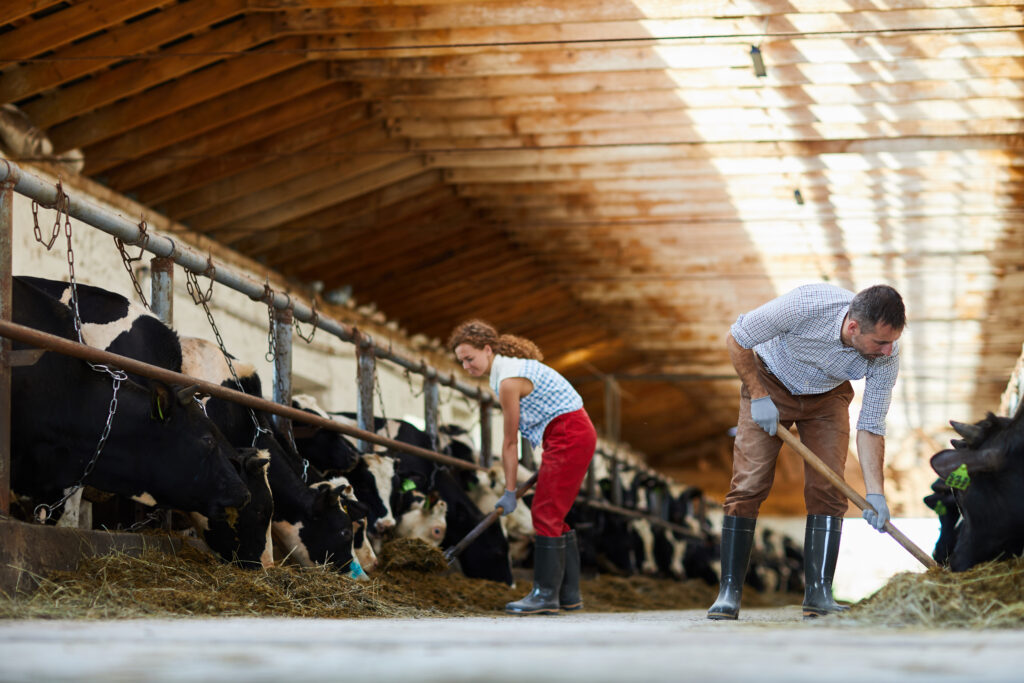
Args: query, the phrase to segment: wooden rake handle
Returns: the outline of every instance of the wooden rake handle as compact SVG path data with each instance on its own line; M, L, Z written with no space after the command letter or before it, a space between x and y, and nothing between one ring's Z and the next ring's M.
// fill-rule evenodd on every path
M777 424L777 436L803 457L805 461L858 506L861 510L874 509L863 497L830 468L812 451L802 443L798 437L794 435L782 425ZM887 521L882 529L890 535L902 546L927 568L939 567L934 559L916 545L893 525Z
M503 511L502 507L497 507L486 516L460 541L454 546L449 547L443 554L446 561L450 565L454 559L460 554L488 528L500 517ZM534 473L526 482L518 486L516 492L517 499L522 498L536 482L538 477L538 473Z

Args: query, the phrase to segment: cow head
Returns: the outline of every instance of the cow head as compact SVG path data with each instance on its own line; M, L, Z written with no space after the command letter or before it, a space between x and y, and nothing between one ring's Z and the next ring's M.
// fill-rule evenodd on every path
M191 513L193 525L201 531L204 541L221 559L252 569L272 567L273 563L270 526L273 513L273 500L267 475L270 459L269 451L252 448L239 449L230 459L252 495L248 503L234 514L223 520L211 520L197 513Z
M447 527L446 517L447 513L447 503L439 499L436 493L428 496L414 490L409 509L403 514L396 528L396 535L403 538L418 538L436 547L440 547L442 541L446 535Z
M972 425L956 422L950 423L963 439L953 439L953 448L936 453L931 459L931 465L944 485L952 489L962 520L955 534L955 545L948 562L953 571L963 571L981 562L1022 553L1024 547L1024 501L1020 495L1024 480L1024 410L1019 409L1016 416L1012 419L989 414L982 420Z

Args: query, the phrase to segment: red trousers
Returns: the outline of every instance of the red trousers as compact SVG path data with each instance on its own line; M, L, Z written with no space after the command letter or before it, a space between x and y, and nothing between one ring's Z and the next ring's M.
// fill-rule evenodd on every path
M571 529L564 520L579 492L596 448L596 431L584 408L558 416L549 423L544 431L542 460L531 508L533 526L538 536L558 537Z

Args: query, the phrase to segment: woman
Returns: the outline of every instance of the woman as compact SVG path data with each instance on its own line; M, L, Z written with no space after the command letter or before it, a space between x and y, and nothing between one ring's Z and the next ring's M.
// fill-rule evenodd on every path
M511 335L499 335L493 326L478 320L471 320L460 325L453 331L448 345L465 370L474 377L489 375L491 387L497 395L503 412L502 462L507 488L496 505L505 516L515 510L519 431L536 447L543 444L543 454L531 511L536 536L533 590L524 599L506 604L506 612L513 614L548 614L583 608L579 587L580 563L576 536L564 520L578 493L596 446L596 432L579 395L564 377L540 361L543 355L532 341Z

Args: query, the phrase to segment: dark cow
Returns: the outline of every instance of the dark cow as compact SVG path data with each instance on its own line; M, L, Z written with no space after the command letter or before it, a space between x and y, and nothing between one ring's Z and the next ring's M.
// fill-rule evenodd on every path
M940 532L931 556L939 563L946 566L955 546L959 530L960 513L953 490L941 479L937 479L931 486L933 493L923 499L924 503L935 512L939 519L940 525Z
M982 420L972 425L951 421L952 426L963 438L953 442L954 448L939 452L931 458L931 466L941 479L952 488L962 519L953 550L949 558L949 567L956 572L964 571L981 562L1020 555L1024 549L1024 477L1024 403L1012 419L989 414Z
M324 472L345 475L358 466L360 455L354 444L341 433L296 421L293 425L293 436L298 452L313 463ZM326 411L309 395L297 395L292 397L292 407L296 408L325 419L331 419Z
M78 307L82 323L82 337L87 344L173 371L182 373L182 351L178 334L147 311L119 294L90 285L78 284ZM232 453L229 457L250 491L250 502L229 519L211 519L195 511L190 512L190 519L210 548L221 558L249 568L267 567L272 560L269 545L269 529L273 502L267 478L268 452L259 455L249 449ZM73 303L69 283L28 276L18 276L14 279L30 285L68 307ZM158 385L146 377L129 375L144 386ZM241 444L232 441L233 445L252 446L251 441Z
M229 510L242 508L249 500L249 492L230 461L233 450L193 399L193 390L176 388L153 382L145 387L129 379L122 381L108 439L85 482L100 490L128 497L146 504L195 512L217 521L225 519ZM107 420L113 391L111 377L74 358L48 351L34 364L12 368L12 489L45 505L55 502L86 470ZM13 321L61 337L77 340L73 318L68 307L20 278L13 279ZM29 348L15 341L14 350Z
M272 529L274 538L283 548L285 556L305 566L324 564L360 575L362 571L357 562L353 562L353 522L345 511L344 484L331 484L317 468L304 461L277 437L267 415L233 402L212 397L206 400L206 411L233 444L240 445L252 443L255 434L257 447L267 449L270 454L269 481L274 499ZM182 337L183 372L229 388L238 389L223 354L218 346L203 339ZM261 380L251 365L233 359L232 363L243 392L262 398Z
M455 545L485 517L468 495L457 477L447 467L417 456L398 451L389 451L397 463L397 478L405 487L414 488L428 496L436 492L447 505L446 531L442 544L443 548ZM499 524L492 524L458 558L463 573L470 577L499 581L513 586L508 543ZM431 449L431 439L427 433L404 421L377 418L374 425L376 433L422 448ZM401 488L392 492L392 509L397 516L406 510L395 505L400 497ZM351 421L356 418L352 413L331 413Z

